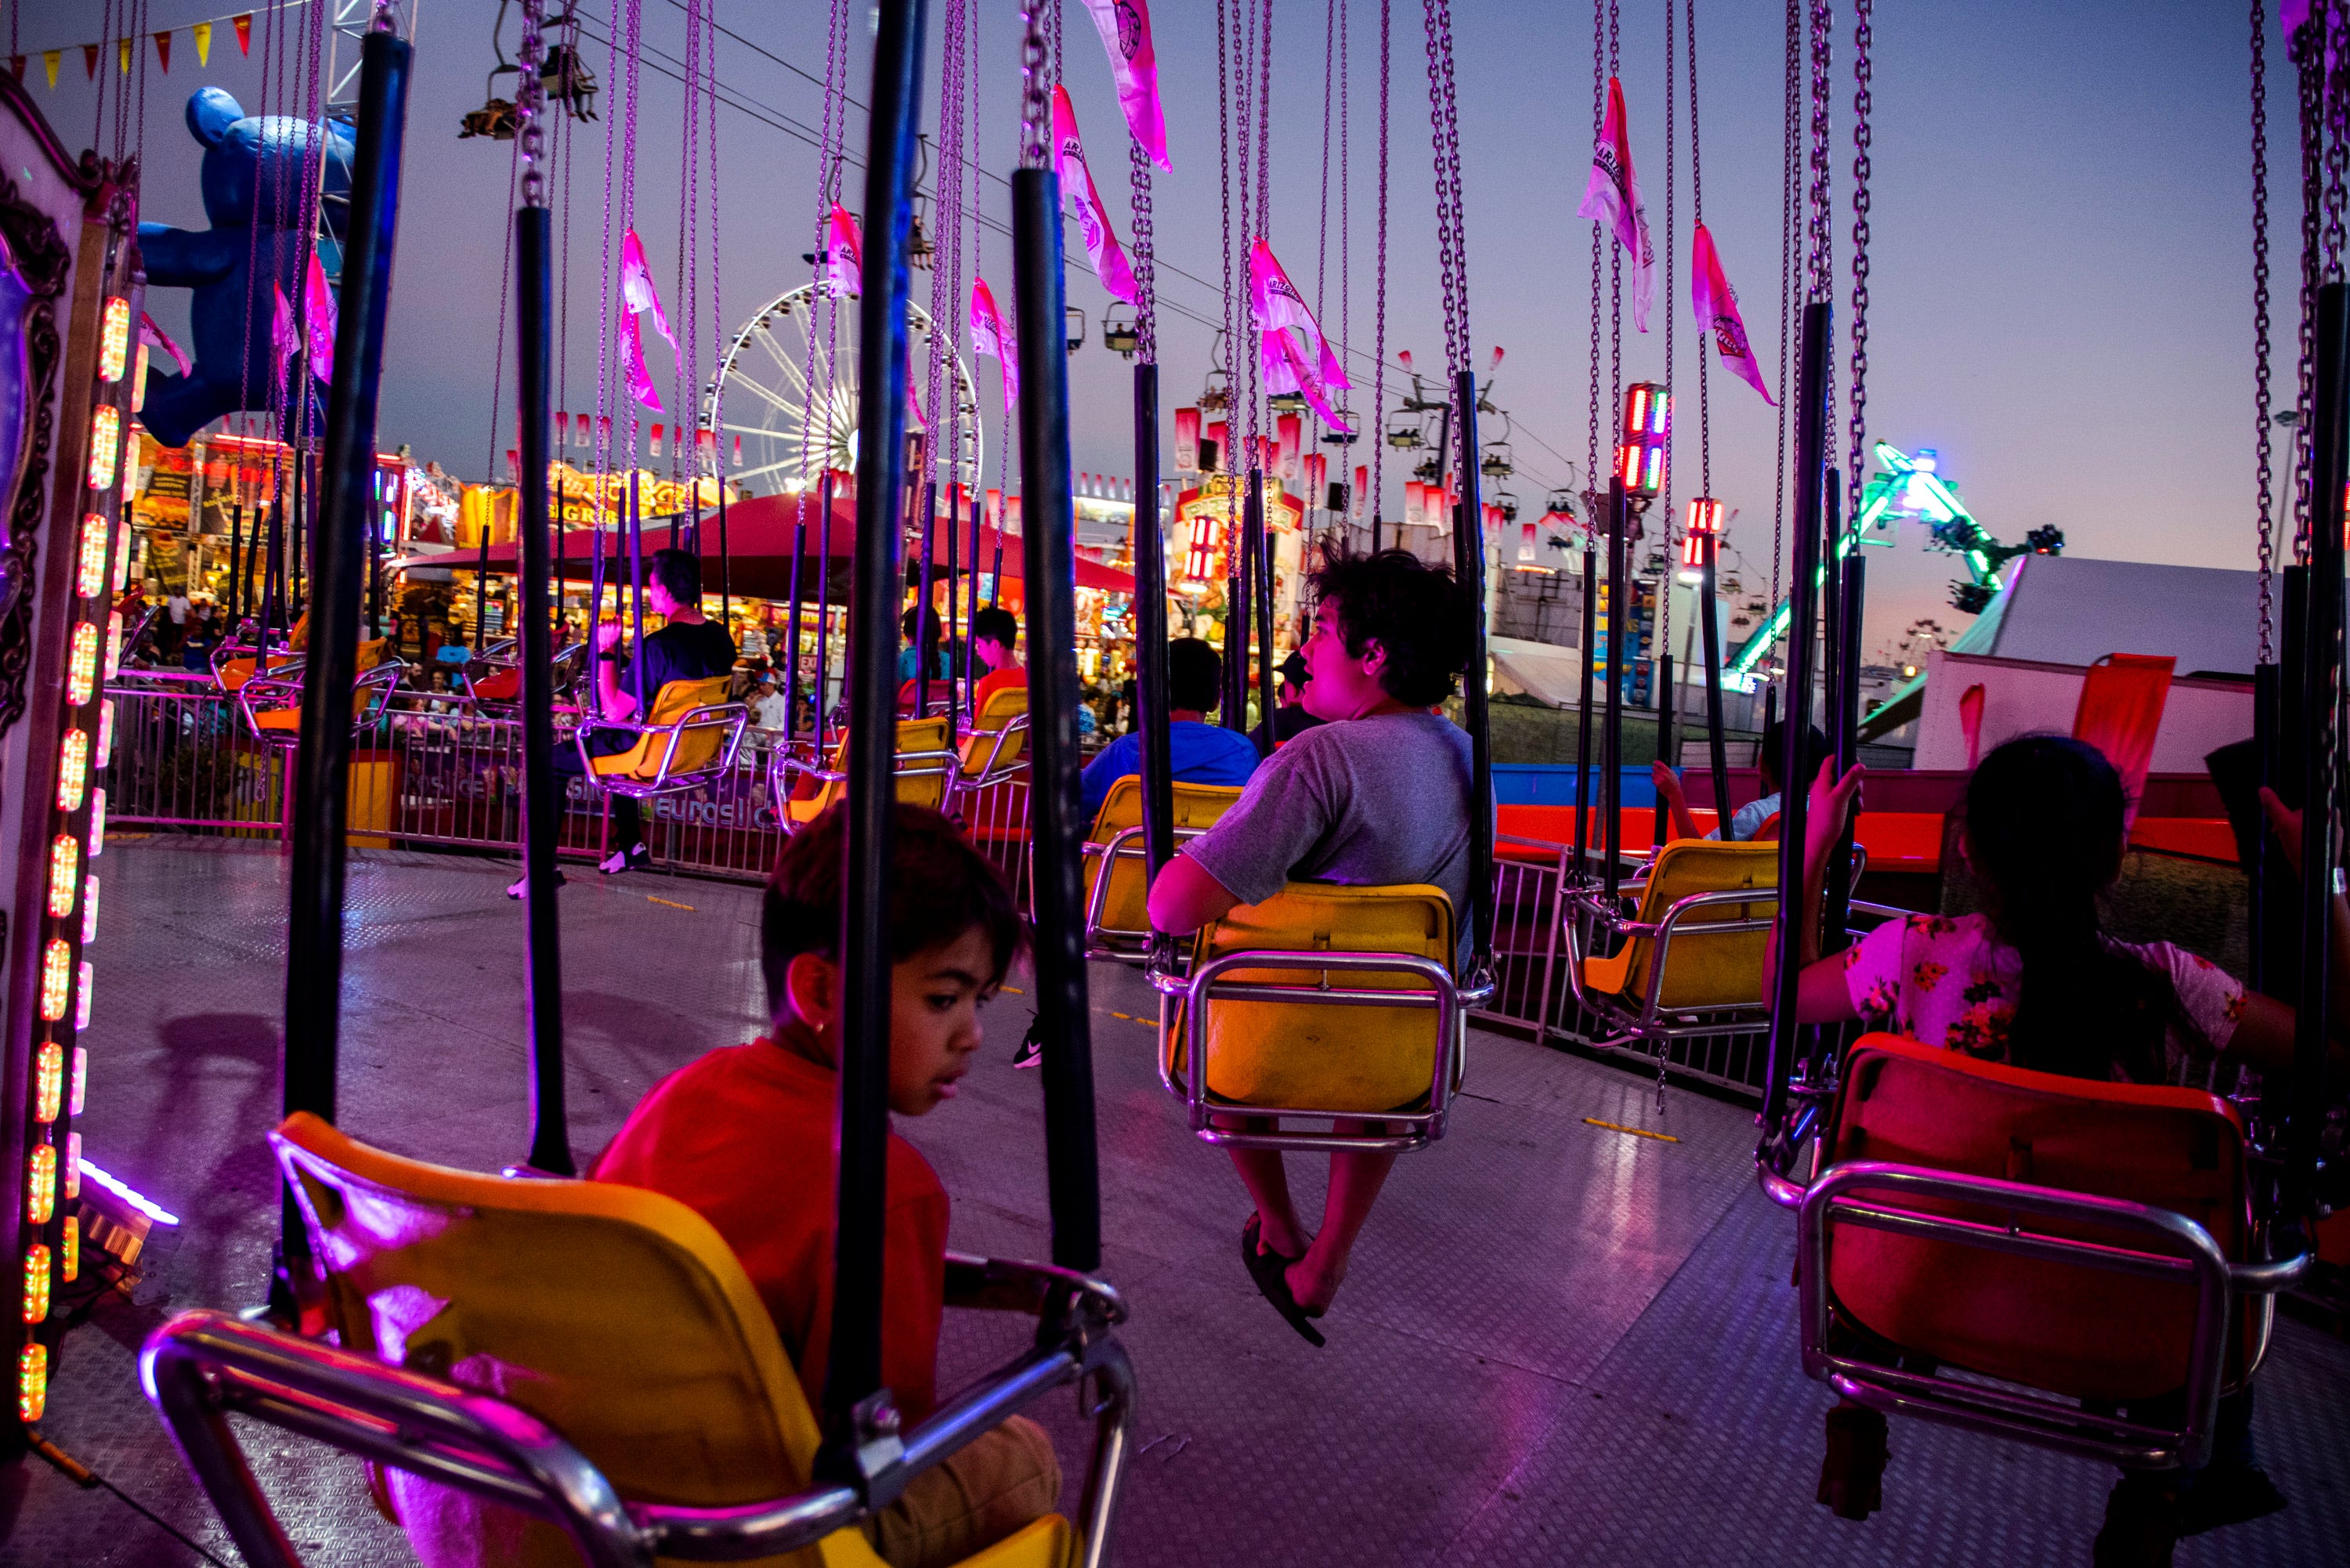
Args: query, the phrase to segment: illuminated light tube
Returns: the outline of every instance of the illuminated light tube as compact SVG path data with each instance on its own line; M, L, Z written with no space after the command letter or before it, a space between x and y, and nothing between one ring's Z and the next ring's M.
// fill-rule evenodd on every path
M90 858L96 858L99 852L97 846L102 845L104 836L107 798L106 791L102 787L92 790L90 810L88 829L91 845Z
M131 1207L156 1223L175 1226L181 1223L179 1217L163 1209L115 1177L91 1163L81 1160L78 1165L79 1171L110 1194Z
M83 898L82 945L86 949L94 942L97 932L99 883L95 874L85 876Z
M79 1272L80 1236L78 1216L70 1214L64 1217L61 1223L61 1242L59 1255L59 1277L63 1282L76 1282Z
M34 1225L44 1225L50 1220L55 1210L57 1168L57 1150L47 1143L34 1145L27 1158L26 1207L26 1221Z
M70 945L64 939L52 939L45 947L41 979L40 1016L47 1022L58 1023L65 1017L68 1002L73 958Z
M68 705L78 706L88 701L96 689L99 655L99 631L95 622L84 621L77 625L71 639L67 683Z
M119 672L123 628L123 618L121 612L116 611L109 618L107 641L104 652L104 674L107 679L113 679Z
M76 993L74 1027L77 1033L86 1032L89 1025L94 988L94 964L86 959L78 966Z
M91 426L88 478L88 489L103 492L112 487L116 478L119 452L121 442L121 422L120 411L110 405L101 404L93 410Z
M116 547L114 557L114 577L112 590L119 595L127 589L130 565L131 531L130 522L125 518L118 523Z
M101 770L109 765L114 728L115 704L113 700L106 699L101 703L95 764Z
M66 1137L62 1178L64 1195L68 1199L78 1199L80 1194L82 1166L80 1157L82 1136L78 1133L68 1133Z
M60 742L57 798L57 809L68 814L80 809L88 782L89 737L87 732L78 727L67 732Z
M1662 493L1665 467L1665 452L1663 447L1651 447L1647 455L1647 474L1644 488L1651 493Z
M99 376L101 381L110 383L120 379L128 364L130 339L130 301L118 296L107 299L102 315L99 345Z
M20 1420L27 1423L38 1421L45 1412L48 1366L47 1347L37 1342L26 1344L20 1352L19 1367L18 1413Z
M78 1117L83 1113L87 1076L88 1054L86 1047L77 1045L72 1052L72 1065L68 1099L68 1114Z
M43 1323L49 1314L51 1282L52 1259L50 1249L44 1243L36 1242L27 1249L25 1260L22 1317L27 1324Z
M78 841L69 834L60 836L53 841L50 861L47 910L52 917L62 919L71 914L81 872Z
M46 1125L56 1121L62 1106L64 1097L65 1061L63 1047L54 1042L42 1044L36 1053L33 1119Z
M99 513L91 512L85 516L78 556L77 589L81 597L96 597L105 591L109 545L113 529L108 519Z

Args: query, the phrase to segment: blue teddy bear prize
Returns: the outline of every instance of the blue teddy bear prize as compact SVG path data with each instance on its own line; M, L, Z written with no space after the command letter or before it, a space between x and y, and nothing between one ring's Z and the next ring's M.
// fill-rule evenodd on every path
M200 182L210 228L199 231L141 222L138 234L149 286L191 288L194 361L188 375L150 374L140 419L149 432L165 447L180 447L212 421L233 411L274 406L273 282L299 310L303 296L306 163L317 144L316 127L288 116L247 116L229 91L206 86L191 96L185 114L191 133L205 149ZM325 127L325 173L319 211L331 242L338 244L348 207L355 140L350 128L329 120Z

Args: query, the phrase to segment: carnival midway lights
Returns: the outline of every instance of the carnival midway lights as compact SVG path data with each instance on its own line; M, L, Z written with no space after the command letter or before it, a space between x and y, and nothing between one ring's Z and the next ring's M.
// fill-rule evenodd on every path
M1765 47L1721 0L1556 6L1115 0L276 0L203 19L109 1L12 6L0 97L0 1185L15 1415L0 1436L0 1566L789 1563L837 1568L1609 1563L2341 1564L2350 1535L2350 1107L2334 1075L2350 503L2350 2L2238 11L2224 112L2251 117L2254 384L2233 569L2086 558L2053 525L2002 543L1972 511L2006 461L1947 383L1921 421L1915 303L1966 306L1870 240L1871 195L1917 144L1877 139L1873 89L1934 127L1879 36L1929 36L1868 0L1793 0ZM1953 558L1960 638L1918 617L1887 670L1865 659L1870 568L1903 543ZM1783 87L1776 277L1751 89L1777 65ZM2024 753L2073 768L2015 824L1982 804ZM2155 76L2166 114L2219 88ZM2138 1023L2165 1076L2114 1047Z

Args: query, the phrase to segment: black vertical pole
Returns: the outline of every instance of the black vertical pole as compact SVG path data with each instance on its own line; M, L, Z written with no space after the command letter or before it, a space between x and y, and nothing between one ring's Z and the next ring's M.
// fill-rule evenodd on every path
M1829 688L1834 700L1831 720L1836 774L1839 778L1856 762L1859 691L1858 670L1865 608L1865 562L1857 545L1841 562L1839 605L1841 646L1830 650L1835 664ZM1855 824L1848 817L1830 859L1822 944L1823 953L1841 952L1848 944L1850 888L1854 860Z
M966 498L969 513L970 566L973 578L973 587L969 602L969 615L975 618L981 608L978 586L983 509L983 490L978 482L983 476L975 470L973 473L973 483ZM975 698L976 675L967 636L965 652L964 693L967 715L975 722L977 711Z
M523 774L523 860L525 877L526 991L531 1049L531 1125L529 1163L536 1169L564 1177L576 1173L568 1141L565 1096L560 939L555 876L560 801L554 770L552 638L549 624L549 395L553 313L549 254L550 213L545 206L526 205L516 214L517 357L521 486L517 527L518 579L515 615L521 680Z
M1464 369L1457 374L1453 398L1460 407L1460 469L1462 491L1455 520L1455 573L1471 618L1471 654L1465 675L1463 711L1472 749L1470 831L1470 926L1477 969L1490 971L1492 959L1494 815L1488 702L1485 534L1482 502L1476 389L1473 372Z
M1621 738L1625 635L1630 619L1626 602L1628 591L1627 564L1628 506L1620 477L1611 479L1608 502L1608 575L1607 654L1605 663L1605 713L1602 735L1601 810L1602 881L1604 895L1613 904L1620 882L1621 820Z
M600 478L590 513L593 525L589 567L589 604L587 617L586 685L582 704L602 718L600 701L599 639L605 592L608 578L605 506L609 486Z
M348 782L362 560L359 545L366 534L386 310L399 205L402 130L411 47L388 32L374 32L363 43L348 239L344 257L335 364L326 430L327 525L312 528L315 597L296 755L285 1014L284 1103L286 1112L309 1111L331 1121L335 1114L341 978ZM289 1232L289 1252L301 1242Z
M915 642L916 659L916 702L912 712L918 718L928 714L929 691L933 673L932 663L928 655L937 624L932 600L935 533L936 483L927 482L923 487L919 590Z
M255 673L265 673L267 669L267 653L272 628L285 626L286 618L284 613L283 534L284 502L274 501L269 510L268 554L264 565L261 639L262 656L256 661Z
M718 497L716 509L718 545L721 558L719 571L722 603L722 622L732 635L731 559L729 549L727 511L728 503L727 487L722 472L718 477Z
M1719 535L1707 534L1702 549L1700 601L1696 610L1701 618L1710 774L1720 836L1727 841L1730 811L1721 688L1721 656L1716 582Z
M1245 503L1247 522L1243 537L1249 552L1249 630L1256 641L1253 668L1243 672L1244 688L1253 682L1257 691L1260 719L1267 728L1266 754L1270 755L1274 706L1274 631L1271 544L1264 508L1263 475L1262 470L1251 470L1251 488ZM1245 701L1241 705L1236 729L1247 730ZM1243 638L1243 651L1247 652L1247 639Z
M959 547L961 515L955 497L958 487L951 480L951 465L946 496L946 593L944 628L948 661L950 739L956 729L952 717L961 703L955 694L969 685L969 639L961 626L960 614Z
M816 1467L827 1479L862 1485L868 1478L859 1458L885 1429L857 1418L858 1407L873 1396L885 1404L880 1363L890 1024L889 881L893 863L896 653L906 457L908 241L925 9L923 0L891 0L879 8L869 116L858 348L858 528L846 674L851 711L839 939L840 1013L834 1032L840 1057L839 1161L834 1296L825 1397L827 1440Z
M627 524L627 542L629 559L631 595L629 644L629 659L635 701L633 722L641 725L650 720L649 696L645 685L645 674L643 612L644 585L642 549L642 524L638 473L632 466L629 477Z
M232 636L241 623L244 611L244 597L243 593L244 524L244 506L240 501L232 506L229 582L229 630Z
M1376 505L1372 510L1370 524L1370 548L1373 554L1378 553L1382 546L1383 519L1379 509Z
M1657 711L1656 751L1658 759L1670 766L1677 765L1672 704L1674 662L1669 651L1660 651L1652 661L1652 673L1657 683L1655 694ZM1659 850L1670 837L1670 815L1661 793L1652 802L1651 845ZM1670 593L1669 576L1658 590L1661 594Z
M2345 488L2350 477L2350 287L2334 280L2317 290L2311 492L2312 499L2300 682L2306 732L2302 758L2303 857L2300 871L2299 986L2293 1068L2288 1116L2285 1210L2288 1214L2308 1213L2318 1168L2318 1140L2326 1111L2324 1083L2331 1016L2331 919L2338 863L2335 776L2343 664Z
M827 718L830 705L828 701L831 540L832 514L836 486L833 472L828 467L819 481L819 524L816 607L817 620L815 657L815 703L816 711L816 737L820 749L827 740Z
M2308 594L2306 566L2283 567L2278 598L2281 610L2278 662L2272 671L2274 722L2263 759L2265 780L2287 805L2303 806L2303 760L2309 732L2310 711L2302 700ZM2260 920L2264 943L2259 967L2263 993L2286 1001L2298 996L2300 984L2298 868L2288 865L2271 834L2262 828L2264 867L2272 873L2282 867L2285 874L2262 877Z
M1139 769L1143 785L1143 817L1147 867L1153 879L1173 853L1171 763L1167 691L1169 647L1163 527L1159 508L1158 366L1148 361L1137 364L1134 373L1135 498L1132 549L1136 579L1136 631Z
M1042 326L1021 338L1020 431L1024 493L1024 561L1033 761L1031 784L1036 1032L1042 1045L1054 1263L1089 1272L1100 1262L1098 1179L1080 871L1080 841L1088 826L1079 816L1078 689L1076 664L1074 508L1069 456L1067 366L1059 331L1065 307L1061 203L1057 176L1048 168L1022 168L1012 176L1017 318Z
M384 511L381 493L381 471L374 464L370 454L367 539L368 543L366 595L368 636L371 639L381 635L382 537L381 527Z
M1240 732L1247 730L1246 705L1250 679L1250 640L1255 604L1254 576L1258 561L1252 497L1257 491L1259 469L1237 470L1234 482L1250 486L1241 498L1241 524L1237 544L1228 547L1228 587L1224 668L1225 696L1221 715L1223 728Z
M798 735L801 618L803 599L802 575L806 545L806 524L804 515L795 524L792 561L785 656L785 690L786 707L785 734L787 742Z
M475 612L473 622L473 649L477 655L483 650L485 638L486 587L488 577L488 560L494 508L491 508L484 518L479 546L476 578Z
M1833 306L1822 300L1804 306L1798 360L1794 548L1791 567L1786 691L1778 770L1783 784L1780 817L1779 894L1772 1021L1762 1120L1766 1130L1776 1131L1783 1116L1788 1075L1797 1047L1797 978L1801 966L1800 921L1814 918L1818 904L1792 896L1801 883L1810 763L1805 743L1818 610L1818 594L1828 480L1826 403L1833 337Z
M1582 643L1578 685L1577 768L1575 804L1575 853L1577 878L1588 877L1588 862L1594 670L1593 654L1597 633L1596 596L1598 570L1596 535L1588 532L1583 556Z

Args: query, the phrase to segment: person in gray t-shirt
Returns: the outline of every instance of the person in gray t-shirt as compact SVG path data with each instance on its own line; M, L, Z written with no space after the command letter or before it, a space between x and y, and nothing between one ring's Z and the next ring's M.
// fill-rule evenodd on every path
M1443 889L1466 924L1471 753L1468 735L1430 710L1448 697L1471 652L1472 604L1450 574L1398 549L1369 556L1333 552L1310 581L1318 602L1313 635L1301 649L1310 673L1304 701L1326 723L1294 736L1258 769L1243 795L1213 829L1187 845L1153 882L1148 906L1154 928L1177 936L1197 930L1240 905L1266 899L1292 879L1357 885L1432 884ZM1233 1148L1229 1151L1257 1207L1243 1231L1243 1249L1258 1287L1309 1342L1325 1343L1309 1320L1322 1315L1345 1277L1350 1252L1396 1156L1391 1152L1335 1152L1321 1231L1309 1237L1295 1213L1280 1150Z

